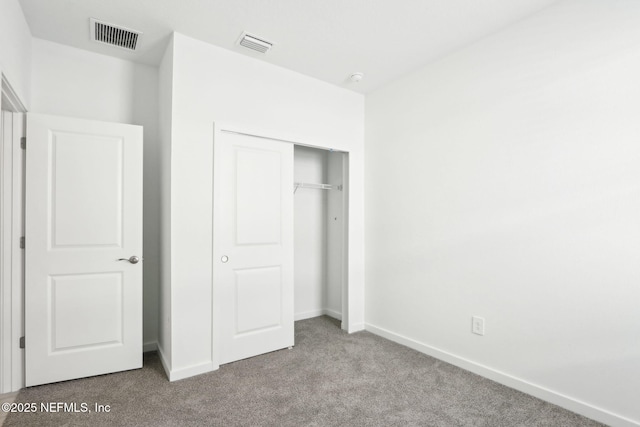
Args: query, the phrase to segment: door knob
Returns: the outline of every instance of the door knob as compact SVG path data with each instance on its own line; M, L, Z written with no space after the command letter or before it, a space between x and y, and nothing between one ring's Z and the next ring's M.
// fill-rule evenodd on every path
M229 259L228 256L224 255L226 256L222 256L221 258L221 262L223 263L227 263Z
M131 263L132 264L137 264L140 260L141 259L137 256L132 256L129 258L121 258L117 260L120 261L127 261Z

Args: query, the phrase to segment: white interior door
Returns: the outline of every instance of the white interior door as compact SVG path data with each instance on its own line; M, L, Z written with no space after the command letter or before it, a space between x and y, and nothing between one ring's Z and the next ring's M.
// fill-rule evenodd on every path
M142 261L142 127L43 115L27 114L26 182L25 317L25 381L30 386L142 367L142 265L132 255Z
M293 281L293 145L283 142L217 131L214 146L214 282L219 311L217 330L219 334L221 365L294 345Z

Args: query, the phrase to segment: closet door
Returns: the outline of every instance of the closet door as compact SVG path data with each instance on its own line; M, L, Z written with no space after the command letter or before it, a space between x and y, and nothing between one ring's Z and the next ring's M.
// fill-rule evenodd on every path
M214 284L219 315L214 325L220 346L219 361L223 364L288 347L294 345L293 283L293 145L284 142L218 131L214 143Z

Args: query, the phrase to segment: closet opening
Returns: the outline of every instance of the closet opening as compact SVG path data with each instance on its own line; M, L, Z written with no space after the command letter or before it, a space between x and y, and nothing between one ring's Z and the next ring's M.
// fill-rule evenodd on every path
M346 330L348 323L347 241L348 191L348 153L298 145L294 145L294 181L293 185L294 199L294 317L295 321L326 315L340 321L341 328Z
M213 341L217 366L296 345L294 322L321 316L329 316L335 326L348 331L350 326L348 291L349 153L298 144L291 141L226 129L219 125L214 127L213 208Z

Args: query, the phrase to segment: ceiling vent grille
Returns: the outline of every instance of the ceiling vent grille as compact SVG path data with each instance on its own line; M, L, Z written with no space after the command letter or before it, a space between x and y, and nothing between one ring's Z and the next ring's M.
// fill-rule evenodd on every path
M249 49L262 53L265 53L269 51L273 45L273 43L252 35L243 32L240 38L238 44Z
M93 41L107 44L132 51L136 49L138 41L143 32L133 30L123 27L99 21L93 18L90 19L91 36Z

